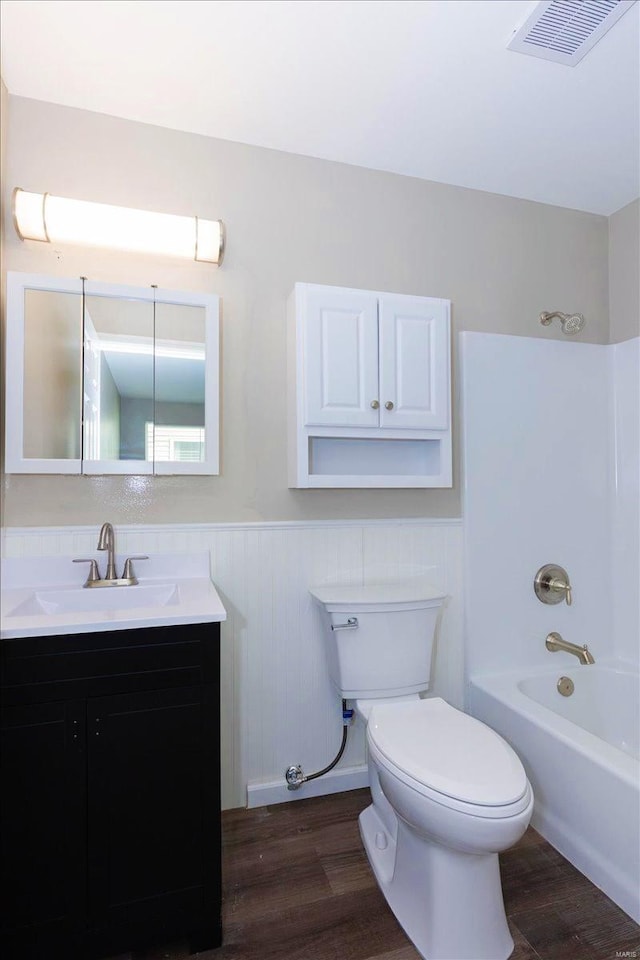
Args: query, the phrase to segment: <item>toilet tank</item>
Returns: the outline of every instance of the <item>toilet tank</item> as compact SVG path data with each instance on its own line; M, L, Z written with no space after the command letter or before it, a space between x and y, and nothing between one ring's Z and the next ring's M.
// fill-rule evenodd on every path
M344 699L373 699L422 692L430 687L433 648L438 617L445 598L418 581L414 583L367 586L324 586L312 588L310 592L321 608L325 625L329 674L334 685Z

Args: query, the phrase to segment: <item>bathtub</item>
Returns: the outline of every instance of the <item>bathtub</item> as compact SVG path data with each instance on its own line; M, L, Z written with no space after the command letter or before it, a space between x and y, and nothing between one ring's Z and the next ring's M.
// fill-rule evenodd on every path
M531 670L526 677L511 675L475 677L470 680L467 710L500 733L514 748L522 760L534 792L535 801L532 825L559 851L638 923L640 919L640 763L638 759L640 675L622 664L584 666L564 664L558 669ZM555 686L562 675L574 681L574 694L564 698Z

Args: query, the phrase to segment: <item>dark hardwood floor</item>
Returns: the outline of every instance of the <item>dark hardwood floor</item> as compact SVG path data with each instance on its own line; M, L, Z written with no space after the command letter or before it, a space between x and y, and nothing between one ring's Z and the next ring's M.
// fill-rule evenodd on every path
M223 813L224 946L196 956L202 960L419 960L419 956L395 920L375 882L361 844L357 824L358 813L370 802L368 789L251 810L234 810ZM500 857L506 909L515 945L511 960L640 960L640 927L530 828L520 842ZM116 960L182 960L188 956L186 945L174 944L141 954L127 955Z

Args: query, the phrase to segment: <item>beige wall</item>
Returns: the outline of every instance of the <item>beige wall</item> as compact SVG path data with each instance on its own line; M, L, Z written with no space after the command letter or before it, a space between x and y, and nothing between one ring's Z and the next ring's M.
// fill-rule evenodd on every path
M6 170L7 142L9 107L9 98L6 86L0 77L0 178L3 188L0 192L0 314L1 321L0 336L0 355L3 359L0 368L0 476L4 477L5 423L5 372L4 367L5 345L5 315L6 273L4 252L5 248L5 191L4 187ZM0 499L0 526L4 526L4 495Z
M640 335L640 200L636 200L609 217L609 281L610 341L614 344Z
M285 301L296 280L451 298L454 336L463 329L559 338L559 327L541 328L537 317L542 310L582 311L589 322L580 340L608 342L608 223L604 217L164 129L11 96L5 200L14 186L71 197L225 220L228 233L227 254L222 268L85 249L59 249L17 240L5 207L6 269L216 292L222 299L222 474L218 478L8 477L5 481L5 525L87 523L249 521L284 519L457 516L460 510L459 473L456 456L454 490L400 491L289 491L286 478Z

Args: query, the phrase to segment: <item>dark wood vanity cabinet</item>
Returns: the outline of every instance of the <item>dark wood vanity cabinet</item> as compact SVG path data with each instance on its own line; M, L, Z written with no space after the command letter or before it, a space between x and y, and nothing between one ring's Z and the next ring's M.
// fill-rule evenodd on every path
M188 940L193 951L219 946L221 939L219 692L219 623L2 641L1 825L3 897L0 949L7 960L60 957L87 960L175 940Z

